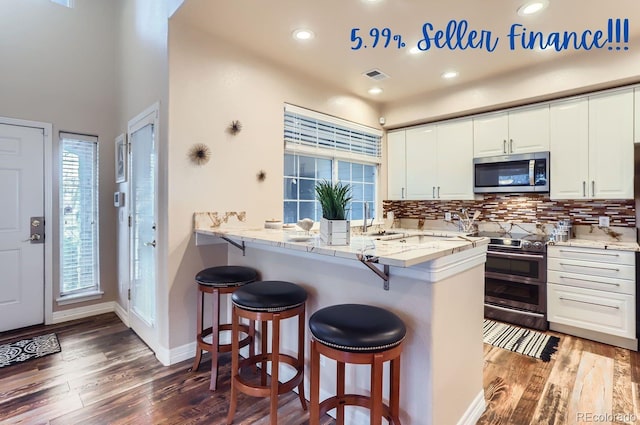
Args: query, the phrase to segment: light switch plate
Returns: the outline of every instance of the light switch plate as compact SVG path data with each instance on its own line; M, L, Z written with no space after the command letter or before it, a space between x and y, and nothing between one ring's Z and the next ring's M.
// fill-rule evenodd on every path
M607 216L599 216L599 227L609 227L610 225L610 218Z
M445 212L444 216L444 220L446 221L450 221L452 220L451 213L452 212Z

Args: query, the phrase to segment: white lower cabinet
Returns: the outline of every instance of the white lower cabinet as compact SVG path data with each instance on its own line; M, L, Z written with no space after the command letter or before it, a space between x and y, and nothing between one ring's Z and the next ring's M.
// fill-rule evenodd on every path
M635 276L635 254L630 252L600 249L549 246L548 254L547 314L551 329L611 344L637 349L635 299L636 295Z

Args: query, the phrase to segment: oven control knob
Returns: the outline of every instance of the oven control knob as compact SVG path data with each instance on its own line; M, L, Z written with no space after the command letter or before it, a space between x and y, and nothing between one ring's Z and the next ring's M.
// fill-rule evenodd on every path
M529 241L523 241L522 244L522 248L525 249L530 249L531 247L531 242Z
M533 245L534 249L538 250L542 250L544 245L543 244L542 242L536 241L538 242L534 242Z

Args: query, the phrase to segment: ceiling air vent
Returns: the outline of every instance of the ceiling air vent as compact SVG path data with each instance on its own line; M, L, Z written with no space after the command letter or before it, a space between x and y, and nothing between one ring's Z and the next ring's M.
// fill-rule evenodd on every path
M378 69L373 69L363 73L363 75L374 80L378 81L390 78L389 76Z

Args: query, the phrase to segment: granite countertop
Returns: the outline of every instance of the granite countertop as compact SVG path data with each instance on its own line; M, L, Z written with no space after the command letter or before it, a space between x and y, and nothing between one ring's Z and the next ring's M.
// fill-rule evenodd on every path
M380 237L365 235L352 235L350 244L346 246L330 246L321 242L318 234L313 232L309 234L297 230L253 228L239 226L233 227L212 227L196 223L195 232L199 234L223 237L236 241L241 241L325 255L357 260L370 260L379 264L400 267L409 267L459 252L482 246L487 246L489 238L471 237L462 233L438 230L431 231L425 230L394 229L387 234Z
M578 247L583 248L604 249L626 251L640 251L640 245L636 242L629 242L605 240L596 240L575 238L562 242L559 241L555 242L550 242L550 245L561 246Z

